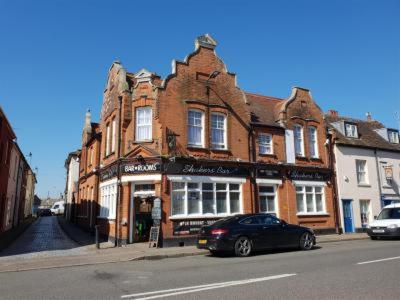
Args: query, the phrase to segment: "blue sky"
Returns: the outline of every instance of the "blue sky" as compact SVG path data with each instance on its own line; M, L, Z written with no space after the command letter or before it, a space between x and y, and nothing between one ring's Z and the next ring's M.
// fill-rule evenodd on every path
M18 137L18 142L24 153L33 152L32 167L38 167L38 196L57 195L65 188L64 161L68 153L80 147L85 110L91 107L94 121L98 121L108 68L114 60L120 60L131 73L144 67L164 77L171 72L171 59L182 59L193 50L195 37L208 32L219 42L216 51L228 66L229 71L237 73L239 86L244 90L279 97L288 97L292 86L308 87L323 110L334 108L341 114L364 119L366 111L372 112L373 117L389 127L398 127L394 113L400 109L400 1L366 1L362 0L324 1L159 1L64 1L58 0L40 1L0 0L0 104L5 111Z

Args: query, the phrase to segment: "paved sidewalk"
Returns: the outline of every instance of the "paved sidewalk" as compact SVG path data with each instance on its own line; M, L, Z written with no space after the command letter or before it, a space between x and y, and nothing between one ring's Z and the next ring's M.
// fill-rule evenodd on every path
M32 217L28 219L27 219L21 224L17 227L11 229L1 234L0 239L0 256L2 255L2 251L11 245L20 235L24 233L24 231L37 219L33 217Z

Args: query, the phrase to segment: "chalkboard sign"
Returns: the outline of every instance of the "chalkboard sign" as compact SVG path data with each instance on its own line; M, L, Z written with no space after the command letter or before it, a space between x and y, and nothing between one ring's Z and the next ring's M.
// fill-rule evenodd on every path
M150 228L149 244L149 248L153 248L153 247L157 248L158 246L159 235L160 227L158 226L154 226Z

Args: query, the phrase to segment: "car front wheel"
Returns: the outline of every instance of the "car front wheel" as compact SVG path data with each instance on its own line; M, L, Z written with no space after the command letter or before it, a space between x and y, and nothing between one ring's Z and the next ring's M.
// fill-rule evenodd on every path
M239 257L246 257L250 255L252 250L252 248L251 241L246 237L239 237L235 243L235 255Z
M309 250L313 248L313 245L314 243L312 234L308 232L304 232L301 236L299 241L300 249L305 250Z

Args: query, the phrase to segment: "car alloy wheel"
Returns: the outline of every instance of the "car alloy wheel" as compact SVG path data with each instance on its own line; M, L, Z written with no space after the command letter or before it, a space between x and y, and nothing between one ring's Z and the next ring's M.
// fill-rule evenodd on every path
M303 250L308 250L312 249L314 243L313 242L313 236L309 232L305 232L301 235L300 242L300 248Z
M235 252L236 256L243 257L249 256L251 252L252 247L251 242L247 237L239 237L237 241L235 243Z

